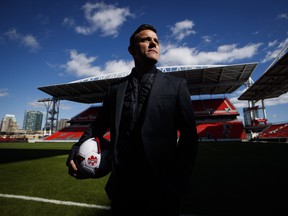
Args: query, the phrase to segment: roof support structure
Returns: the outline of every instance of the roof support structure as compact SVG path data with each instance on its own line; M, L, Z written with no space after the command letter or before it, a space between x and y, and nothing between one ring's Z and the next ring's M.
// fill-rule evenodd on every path
M57 99L53 97L54 98L46 98L38 100L38 102L43 102L46 108L46 117L44 129L44 136L46 135L50 135L56 132L58 122L59 114L60 100Z

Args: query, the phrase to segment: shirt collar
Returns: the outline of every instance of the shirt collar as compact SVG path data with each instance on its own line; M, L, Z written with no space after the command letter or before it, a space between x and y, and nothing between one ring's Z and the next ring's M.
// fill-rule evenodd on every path
M131 73L133 77L140 79L142 79L140 78L144 75L142 74L136 70L135 66L134 68L133 68ZM155 65L152 69L145 73L146 74L156 74L157 70L156 66Z

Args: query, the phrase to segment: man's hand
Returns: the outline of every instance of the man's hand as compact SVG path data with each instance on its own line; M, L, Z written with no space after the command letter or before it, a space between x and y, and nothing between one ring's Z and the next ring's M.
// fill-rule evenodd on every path
M73 145L70 152L66 162L66 166L68 167L68 171L69 175L78 179L82 179L84 178L79 171L75 162L76 154L79 148L79 146L77 145Z
M68 171L70 175L77 178L78 174L78 169L74 161L72 160L70 160L68 168L69 168L69 171Z

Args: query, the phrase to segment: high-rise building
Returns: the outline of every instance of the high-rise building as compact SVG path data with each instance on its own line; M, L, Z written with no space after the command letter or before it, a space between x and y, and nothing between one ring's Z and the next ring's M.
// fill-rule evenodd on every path
M58 122L57 127L57 131L58 131L64 128L69 126L70 125L69 121L71 120L69 119L60 119Z
M23 129L26 130L36 131L41 130L42 126L43 113L39 111L35 111L29 110L30 111L25 111L24 119L23 124Z
M12 133L17 131L18 129L18 127L15 115L10 114L6 114L2 120L1 122L0 129L1 133Z

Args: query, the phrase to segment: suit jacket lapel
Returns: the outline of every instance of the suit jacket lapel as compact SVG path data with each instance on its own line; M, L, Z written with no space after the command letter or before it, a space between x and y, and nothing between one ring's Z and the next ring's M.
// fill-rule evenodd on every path
M125 81L120 83L116 94L116 101L115 106L116 104L115 111L115 127L117 136L115 137L118 137L119 128L121 117L123 104L124 100L125 92L128 82L128 81L126 78Z
M159 91L161 91L161 82L162 84L161 79L163 79L162 72L158 71L157 70L156 76L153 83L152 87L150 91L148 100L146 108L145 115L146 117L149 114L151 106L153 105L154 95ZM148 118L143 118L146 119Z

